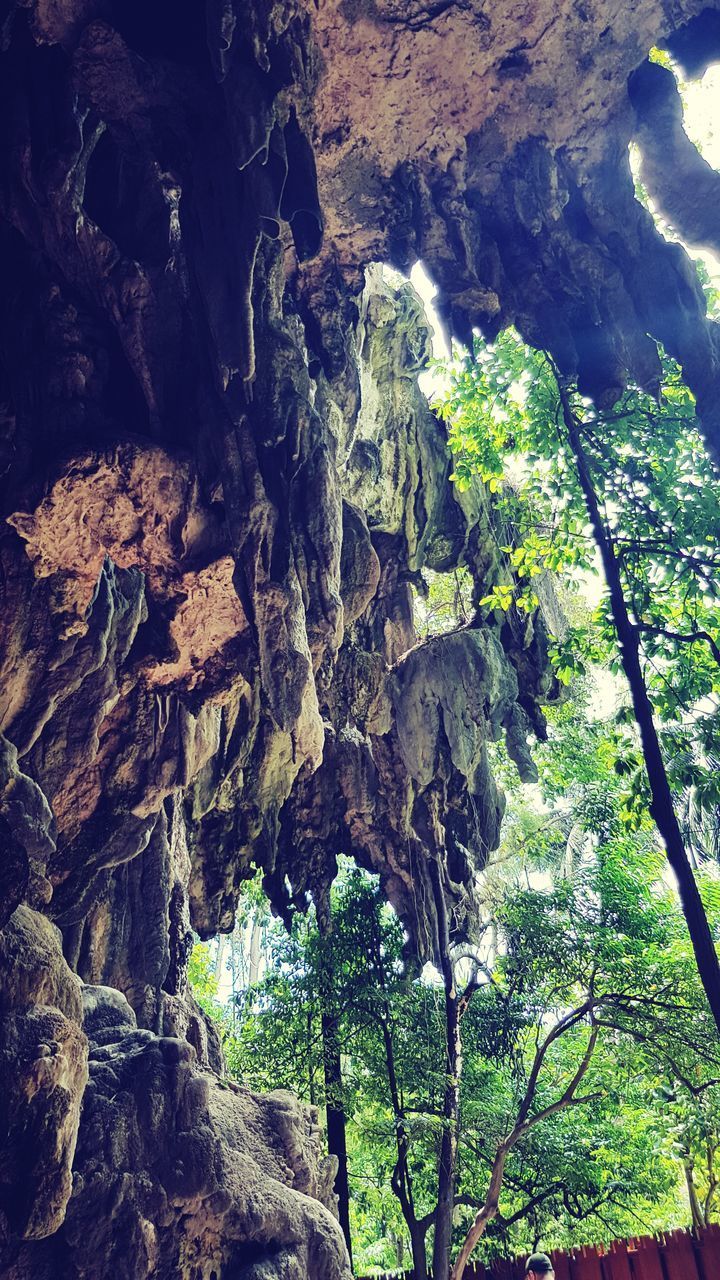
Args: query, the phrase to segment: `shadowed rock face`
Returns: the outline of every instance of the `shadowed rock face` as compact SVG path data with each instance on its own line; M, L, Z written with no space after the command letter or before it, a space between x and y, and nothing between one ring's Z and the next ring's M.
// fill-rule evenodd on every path
M34 927L42 938L43 977L37 1005L4 1017L3 1092L3 1134L7 1132L0 1195L4 1245L4 1273L12 1276L134 1280L185 1275L205 1280L225 1274L258 1280L268 1277L349 1277L341 1231L325 1206L331 1204L335 1161L320 1158L317 1117L282 1091L261 1098L196 1067L196 1053L187 1041L139 1029L132 1009L118 991L98 986L83 986L65 964L49 923L19 907L6 949L19 940L23 956L33 949L21 932ZM50 1042L37 1045L33 1062L27 1048L40 1036ZM78 1134L78 1111L82 1095L82 1122Z
M523 777L533 776L526 735L542 731L541 704L555 697L542 619L508 615L417 644L411 594L423 571L468 567L478 600L507 575L483 486L455 493L445 434L416 385L429 351L428 326L412 288L392 286L370 262L424 260L439 286L442 316L461 338L476 324L491 335L511 320L599 398L610 401L627 376L652 387L658 378L657 338L685 363L711 445L717 446L717 338L687 254L663 240L634 196L626 146L636 136L655 200L694 242L716 243L714 180L683 136L674 85L644 58L662 37L697 71L717 35L715 10L693 0L483 5L477 0L433 4L168 0L11 0L2 7L0 50L0 902L0 1276L338 1279L348 1275L314 1120L285 1096L262 1100L218 1083L221 1051L186 988L191 934L230 930L241 884L259 866L276 910L286 913L313 895L322 913L340 852L377 872L421 959L435 954L438 883L459 936L474 929L474 878L497 839L504 804L488 764L488 743L504 733ZM707 204L687 200L695 175Z
M389 258L401 269L421 257L440 288L439 308L450 329L466 342L473 324L492 335L512 321L528 341L551 350L559 365L589 394L611 403L628 376L650 389L658 382L657 338L682 362L699 400L710 445L718 452L718 340L685 254L665 242L635 198L626 149L634 137L654 167L652 190L658 204L674 214L682 185L690 242L715 243L719 231L711 176L682 132L676 87L675 136L669 147L669 122L643 109L640 86L629 99L626 82L662 38L697 71L717 54L717 13L703 2L676 8L644 0L631 8L600 3L506 4L492 9L482 2L411 5L387 2L322 5L315 24L323 60L316 99L317 165L330 245L348 273L372 257Z

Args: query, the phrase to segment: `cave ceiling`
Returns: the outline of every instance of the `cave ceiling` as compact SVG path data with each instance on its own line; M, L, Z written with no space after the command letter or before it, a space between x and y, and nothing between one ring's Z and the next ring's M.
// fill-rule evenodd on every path
M627 148L638 144L644 182L657 208L691 246L719 244L717 178L685 136L675 78L646 55L663 41L692 75L720 54L719 12L695 0L508 0L250 2L235 0L3 0L0 11L0 958L1 1085L0 1238L3 1277L347 1276L314 1120L292 1102L217 1092L220 1052L186 986L191 936L231 930L241 885L260 868L274 908L285 917L314 898L323 922L340 853L377 873L420 961L437 955L437 885L457 939L471 935L477 921L476 876L498 839L504 799L492 776L489 745L503 737L523 779L534 777L527 737L543 733L542 707L557 698L543 614L484 618L418 644L412 602L426 572L469 571L476 602L508 575L484 486L456 492L444 425L433 416L416 381L431 352L430 329L415 291L373 266L426 264L446 331L463 341L513 324L601 403L611 403L628 380L657 388L660 343L683 364L710 448L720 453L720 349L691 260L636 199ZM149 1133L170 1133L167 1162L156 1162ZM119 1222L132 1247L118 1254Z

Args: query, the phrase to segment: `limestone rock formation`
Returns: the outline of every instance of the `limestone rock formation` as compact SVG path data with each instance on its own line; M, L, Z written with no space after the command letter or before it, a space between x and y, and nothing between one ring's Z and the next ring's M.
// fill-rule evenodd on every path
M63 1222L72 1187L71 1169L77 1138L81 1102L87 1081L87 1041L81 1028L82 1014L81 984L62 958L59 931L44 917L21 904L0 935L0 1129L4 1148L0 1176L0 1243L14 1236L34 1240L52 1234Z
M656 338L681 362L699 399L709 442L718 453L718 338L684 250L663 240L649 214L635 199L627 148L634 138L643 149L656 128L628 94L628 78L642 66L652 45L677 39L707 66L715 6L695 2L672 7L649 0L621 10L596 0L489 8L483 0L429 5L383 2L322 5L316 23L323 63L315 105L319 123L318 176L329 244L348 275L371 258L390 259L402 269L421 257L441 291L439 306L450 330L466 341L473 324L492 335L512 321L529 342L551 350L561 368L591 395L613 401L628 376L651 388L659 379ZM676 148L668 149L660 127L656 189L670 193L677 185ZM716 202L706 208L705 243Z
M67 1159L63 1163L62 1204L46 1142L56 1137L51 1121L63 1115L57 1097L71 1096L67 1076L55 1064L62 1051L56 1043L35 1064L33 1078L46 1110L39 1124L33 1096L25 1107L38 1132L24 1124L24 1145L37 1162L28 1173L34 1198L28 1215L7 1251L5 1275L96 1280L127 1280L188 1274L203 1280L226 1273L254 1280L269 1276L349 1277L340 1229L322 1204L330 1202L334 1164L318 1159L319 1135L316 1123L291 1095L279 1093L260 1098L194 1068L195 1052L187 1042L138 1028L133 1010L116 990L88 985L83 989L84 1023L90 1047L81 1032L84 1095L71 1198ZM5 1194L16 1213L27 1208L17 1202L24 1184L15 1181ZM72 1157L78 1126L77 1090L67 1146Z
M503 803L488 763L488 743L503 734L524 778L533 776L527 736L543 732L542 705L555 697L542 618L474 616L467 625L418 644L412 602L426 571L468 570L477 602L508 575L483 486L456 493L445 433L416 385L429 351L428 326L414 290L370 266L381 260L404 270L421 257L439 286L442 318L461 339L477 324L490 336L510 321L604 401L630 376L649 388L658 380L657 339L684 363L711 445L718 449L718 338L686 251L665 241L633 194L627 143L637 139L656 200L679 224L690 215L671 173L674 156L691 177L701 164L682 133L673 84L645 63L649 47L664 39L695 73L718 48L716 7L697 0L639 0L632 8L595 0L489 6L482 0L284 0L5 0L0 25L0 883L0 1275L9 1278L134 1276L338 1280L348 1274L314 1119L285 1096L259 1100L222 1082L221 1050L186 987L191 937L231 929L241 884L259 868L276 911L287 914L313 897L322 913L340 852L377 872L421 959L435 954L438 884L458 936L473 932L476 877L497 838ZM716 201L686 229L690 239L716 243Z

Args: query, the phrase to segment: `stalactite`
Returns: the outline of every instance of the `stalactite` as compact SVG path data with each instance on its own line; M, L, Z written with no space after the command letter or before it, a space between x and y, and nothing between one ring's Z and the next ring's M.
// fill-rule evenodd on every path
M302 1275L312 1280L347 1280L349 1273L315 1115L283 1094L259 1099L221 1079L221 1048L186 986L190 933L230 932L242 884L260 868L275 910L286 915L313 896L322 915L341 852L377 872L421 959L437 956L437 887L457 936L474 931L476 876L497 839L504 804L488 763L488 744L503 734L524 777L533 776L526 738L556 694L542 618L485 620L418 644L411 591L424 571L468 570L479 600L504 573L486 491L456 492L446 437L416 384L430 349L428 325L412 288L389 281L372 262L427 263L447 328L462 338L478 325L489 336L511 321L604 404L631 378L650 387L658 376L657 339L684 363L711 445L718 443L718 340L687 254L664 240L634 195L626 148L634 135L653 158L653 182L672 197L653 114L626 83L661 37L698 59L693 20L715 11L700 0L644 0L610 17L607 3L536 4L520 32L513 7L451 4L164 0L29 0L4 6L0 45L0 843L0 1277L77 1279Z

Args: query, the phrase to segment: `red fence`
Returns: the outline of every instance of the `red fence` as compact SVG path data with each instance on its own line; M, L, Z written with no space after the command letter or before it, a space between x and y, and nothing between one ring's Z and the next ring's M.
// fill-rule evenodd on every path
M613 1242L610 1246L588 1246L567 1252L551 1251L556 1280L720 1280L720 1225L713 1224L698 1234L678 1230L653 1237L648 1236ZM465 1271L465 1280L524 1280L524 1259L496 1261L486 1268L482 1263L469 1263ZM364 1277L359 1280L413 1280L413 1271L385 1273L377 1278Z

